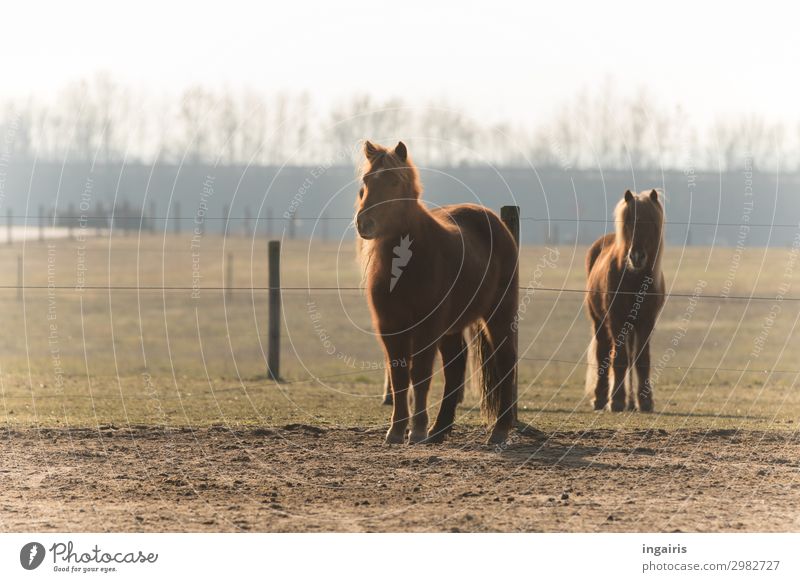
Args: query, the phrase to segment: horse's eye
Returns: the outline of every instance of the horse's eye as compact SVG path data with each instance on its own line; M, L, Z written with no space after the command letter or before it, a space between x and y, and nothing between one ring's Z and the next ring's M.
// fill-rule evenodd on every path
M362 199L364 194L364 189L362 186L359 191L359 199Z

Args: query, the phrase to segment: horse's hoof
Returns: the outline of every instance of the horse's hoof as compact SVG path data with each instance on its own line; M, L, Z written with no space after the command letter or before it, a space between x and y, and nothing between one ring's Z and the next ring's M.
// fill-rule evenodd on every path
M488 439L487 443L491 445L501 445L505 443L508 438L509 430L505 428L501 428L495 427L492 431Z
M405 431L399 432L389 430L386 435L385 440L385 444L404 444L405 440Z
M625 403L620 401L613 401L610 408L612 412L623 412L625 409Z
M626 407L628 411L635 411L636 409L636 404L632 401L628 403Z
M654 404L652 400L640 400L639 405L639 411L645 413L649 413L653 412L654 408Z
M444 429L431 429L428 433L427 437L423 442L426 444L440 444L444 442L446 438L450 431L449 427Z
M420 432L414 431L412 430L409 435L409 439L408 444L410 445L417 444L425 442L427 438L427 434L424 430Z
M593 409L596 411L602 411L606 408L607 404L607 401L593 401Z
M393 405L393 399L391 394L385 394L383 398L382 404L390 406Z

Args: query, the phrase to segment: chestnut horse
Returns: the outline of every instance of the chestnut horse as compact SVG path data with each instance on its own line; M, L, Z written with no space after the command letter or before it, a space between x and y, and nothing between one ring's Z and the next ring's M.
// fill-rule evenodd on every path
M664 246L663 237L664 211L656 190L635 195L627 190L614 211L616 232L601 237L588 250L586 264L588 276L586 299L587 311L592 322L593 338L589 350L589 366L587 372L587 390L593 390L593 405L595 410L603 410L609 404L609 385L612 385L610 407L613 412L626 409L626 376L630 387L627 397L627 409L648 412L653 411L653 394L650 378L650 341L657 317L664 303L665 282L660 264ZM638 390L633 389L632 368L638 376Z
M381 340L390 377L393 410L386 443L404 443L409 418L411 423L408 443L441 442L451 430L465 380L468 348L477 357L482 410L491 427L490 444L504 442L514 421L512 400L517 358L513 327L518 305L517 247L510 231L490 209L472 204L457 204L430 210L420 201L422 188L417 169L409 158L406 146L401 142L392 150L366 142L364 148L366 160L361 172L363 182L357 199L356 228L361 239L358 244L364 272L366 292L374 327ZM428 431L427 398L437 351L441 354L445 378L444 395L435 423ZM467 331L474 332L474 346L468 346L464 336ZM409 414L409 385L413 386L413 414Z

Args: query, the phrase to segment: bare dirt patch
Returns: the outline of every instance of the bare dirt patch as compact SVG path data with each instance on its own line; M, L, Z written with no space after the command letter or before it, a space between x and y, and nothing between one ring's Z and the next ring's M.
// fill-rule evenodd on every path
M234 430L223 427L168 429L148 426L120 427L108 425L92 429L0 429L0 529L7 531L701 531L797 531L800 527L800 437L794 433L723 430L607 430L517 434L502 450L485 446L481 430L456 431L445 446L383 446L381 430L358 428L327 428L295 424L272 428Z

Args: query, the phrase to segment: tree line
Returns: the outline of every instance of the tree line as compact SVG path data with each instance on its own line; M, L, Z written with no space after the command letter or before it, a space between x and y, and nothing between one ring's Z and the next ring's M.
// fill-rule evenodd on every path
M39 96L5 102L0 117L2 155L7 161L32 159L61 162L114 163L120 162L240 165L283 165L350 164L357 158L359 141L368 136L379 141L403 138L423 165L445 167L479 165L555 167L566 169L665 169L727 171L750 167L766 171L800 170L800 129L769 121L758 115L744 115L707 124L696 124L680 105L666 105L643 87L632 96L619 95L612 82L579 93L551 112L518 112L515 118L488 123L445 101L412 104L400 98L379 99L367 94L353 95L321 109L309 93L279 92L268 94L255 90L192 86L176 97L142 93L115 81L107 72L92 77L70 83L49 99Z

